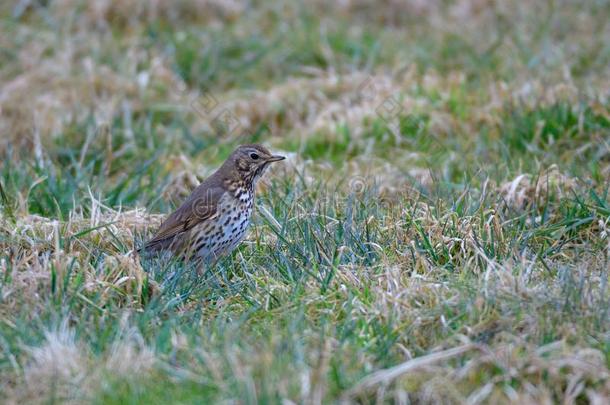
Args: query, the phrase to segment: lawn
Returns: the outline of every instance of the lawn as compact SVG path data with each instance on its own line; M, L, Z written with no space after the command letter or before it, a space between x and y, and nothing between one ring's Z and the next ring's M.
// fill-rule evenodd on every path
M258 1L206 0L146 1L24 0L0 4L0 403L183 404L208 403L576 403L607 404L610 399L610 1L491 1ZM135 252L190 192L242 143L260 143L289 159L275 165L258 187L255 214L247 238L232 255L203 270L187 262L141 258Z

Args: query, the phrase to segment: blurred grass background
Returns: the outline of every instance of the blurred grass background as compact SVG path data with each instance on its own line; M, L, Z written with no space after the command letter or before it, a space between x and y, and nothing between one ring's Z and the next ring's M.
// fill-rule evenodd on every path
M543 403L605 403L610 398L608 295L610 136L610 5L608 1L444 1L244 2L212 0L148 1L22 1L0 4L0 374L0 392L7 403L142 403L254 402ZM140 262L133 251L206 175L210 174L239 143L259 142L291 158L267 176L258 193L258 211L248 239L232 256L202 275L183 263ZM424 364L396 375L389 368L418 360Z

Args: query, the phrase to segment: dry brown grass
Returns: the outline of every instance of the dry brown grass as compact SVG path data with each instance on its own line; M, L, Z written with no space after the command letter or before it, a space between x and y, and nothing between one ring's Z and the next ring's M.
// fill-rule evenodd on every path
M610 6L603 2L396 1L313 2L300 6L289 2L61 0L44 5L25 1L2 5L0 81L0 185L4 194L0 202L0 384L8 402L176 402L227 401L320 403L334 401L444 403L606 403L610 397L608 296L610 134L608 46ZM291 157L261 185L258 215L248 238L231 260L197 278L182 264L142 262L133 250L196 185L215 168L242 135L261 131L256 139ZM231 112L242 126L237 134L224 134L212 121L219 109ZM386 123L377 109L390 98L401 112ZM219 105L213 114L200 110L210 95Z

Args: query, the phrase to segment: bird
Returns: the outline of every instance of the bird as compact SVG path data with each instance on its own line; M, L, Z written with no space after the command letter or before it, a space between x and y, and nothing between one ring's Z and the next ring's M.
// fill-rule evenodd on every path
M268 149L259 144L248 144L238 146L218 169L198 186L184 202L181 206L168 216L151 239L138 251L145 254L161 254L169 252L171 256L188 260L195 259L211 264L234 250L244 238L251 219L255 198L255 186L271 163L285 160L284 156L272 154Z

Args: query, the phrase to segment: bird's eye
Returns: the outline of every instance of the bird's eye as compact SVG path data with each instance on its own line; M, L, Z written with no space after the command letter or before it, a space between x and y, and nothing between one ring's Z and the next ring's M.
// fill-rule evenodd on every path
M259 155L255 153L251 153L250 155L251 159L255 160L259 159Z

